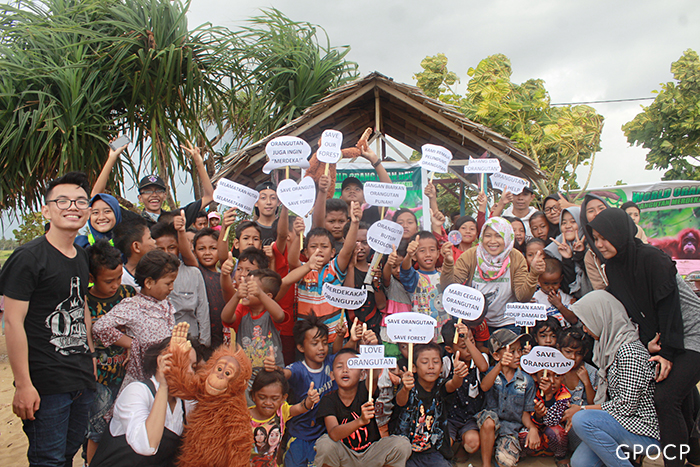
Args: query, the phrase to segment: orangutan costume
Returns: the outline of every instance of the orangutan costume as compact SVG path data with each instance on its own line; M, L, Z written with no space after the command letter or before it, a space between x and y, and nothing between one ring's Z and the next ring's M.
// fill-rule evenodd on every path
M189 344L184 337L174 337L171 345L172 357L172 364L165 376L168 386L169 394L187 400L196 400L197 404L193 411L187 414L187 422L183 434L183 439L177 464L180 467L249 467L253 443L253 438L245 394L246 387L252 373L251 363L240 348L237 352L225 345L218 348L202 368L194 374L189 371L190 365L188 354Z
M362 157L362 153L361 149L363 146L368 148L368 140L372 132L372 128L367 128L354 148L346 148L341 150L342 154L342 158L350 158L348 159ZM305 177L310 177L318 184L320 176L324 174L326 163L318 161L316 153L314 153L309 161L310 166L305 173ZM329 175L332 181L336 179L336 164L329 164L328 176ZM334 197L334 186L333 184L327 193L327 198L330 199ZM320 147L321 143L321 139L319 139L318 146Z

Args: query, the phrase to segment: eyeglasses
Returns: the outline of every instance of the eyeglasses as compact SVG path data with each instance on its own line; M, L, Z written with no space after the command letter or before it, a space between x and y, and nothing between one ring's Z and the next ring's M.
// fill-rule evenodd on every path
M140 194L149 196L155 194L164 194L166 190L162 189L152 189L150 190L144 190L140 191Z
M69 209L72 204L76 204L75 205L77 209L87 209L89 206L89 200L86 198L79 198L74 200L66 198L58 198L60 199L47 200L47 202L55 202L57 206L60 210L65 210Z
M548 207L544 209L544 212L547 213L559 212L562 210L558 207L554 206L555 207Z

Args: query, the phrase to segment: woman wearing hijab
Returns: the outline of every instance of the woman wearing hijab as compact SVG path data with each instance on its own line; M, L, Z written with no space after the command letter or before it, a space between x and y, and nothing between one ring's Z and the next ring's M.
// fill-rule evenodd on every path
M610 467L633 466L619 446L623 445L647 448L653 446L649 452L654 453L659 452L659 431L654 402L654 389L655 367L645 346L640 342L636 327L629 319L622 304L606 291L592 291L572 305L571 309L583 324L585 330L594 340L593 361L598 368L599 382L593 405L573 406L566 410L561 420L567 422L567 429L573 427L575 433L582 441L571 458L571 467L587 467L604 465Z
M107 239L113 246L112 237L112 229L122 221L122 212L118 201L114 196L104 193L99 193L92 197L90 201L90 216L88 222L89 231L87 235L81 235L76 238L75 243L80 247L85 248L93 244L99 239Z
M545 269L544 255L539 251L529 272L524 256L514 248L514 233L509 221L499 217L493 217L486 222L481 233L479 245L465 252L455 261L449 243L444 244L441 250L444 258L441 282L443 289L450 284L459 283L471 286L482 292L486 298L487 310L485 320L491 332L506 327L520 335L520 329L515 326L514 319L505 317L506 304L512 302L529 302L536 290L539 276Z
M559 225L562 232L558 237L552 238L552 242L545 249L546 253L562 262L563 270L563 278L562 287L565 292L574 296L578 299L593 289L587 276L584 260L586 252L584 231L580 224L580 207L572 206L561 211Z
M662 444L668 447L665 466L680 466L680 444L689 444L689 436L694 423L693 397L700 375L700 301L676 271L675 264L667 254L655 247L645 244L635 236L637 232L636 226L630 217L621 209L607 209L597 215L587 228L604 261L608 282L607 290L623 304L629 317L639 326L639 338L653 356L651 360L659 362L660 366L655 395ZM693 456L698 454L691 449Z

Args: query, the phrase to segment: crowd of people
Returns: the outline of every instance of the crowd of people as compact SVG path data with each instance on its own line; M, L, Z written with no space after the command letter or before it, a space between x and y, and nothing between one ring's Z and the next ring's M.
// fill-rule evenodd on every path
M227 233L237 221L235 209L220 214L212 204L213 188L198 149L187 146L202 184L202 199L168 212L163 207L168 186L157 174L144 177L138 185L141 214L126 209L104 189L123 148L110 151L106 165L92 187L83 173L71 172L47 184L42 213L48 223L46 234L16 249L0 272L0 292L5 298L6 341L15 384L13 411L22 419L29 446L27 456L31 466L69 466L81 446L87 466L173 465L194 402L181 400L168 390L167 376L172 361L171 337L184 329L193 347L188 353L193 373L222 345L240 346L253 367L246 391L254 446L249 454L250 466L449 466L468 455L480 456L483 466L513 467L525 456L549 456L557 466L637 466L641 454L663 456L666 466L700 465L696 423L700 374L700 300L678 273L671 258L646 242L636 204L611 209L602 198L587 194L579 206L557 193L538 202L530 187L515 195L505 192L490 210L485 193L478 196L476 216L446 216L438 210L436 186L427 184L431 224L423 231L413 209L384 212L365 203L362 182L353 176L342 180L340 199L332 198L336 181L320 174L310 230L278 201L274 183L261 183L254 218L237 222L230 245ZM428 315L437 321L433 342L414 346L410 363L408 345L390 341L385 318L407 310ZM483 321L464 323L449 316L442 305L441 293L449 284L464 284L479 290L487 300ZM535 346L555 347L574 364L567 374L523 372L519 360ZM402 242L379 262L367 242L368 228L384 216L403 227ZM398 358L396 368L360 371L347 363L358 354L360 344L383 345L385 355ZM357 310L342 310L327 302L322 291L325 283L367 290L367 301ZM525 330L504 312L513 301L545 304L548 318ZM391 182L380 158L366 146L361 149L382 182Z

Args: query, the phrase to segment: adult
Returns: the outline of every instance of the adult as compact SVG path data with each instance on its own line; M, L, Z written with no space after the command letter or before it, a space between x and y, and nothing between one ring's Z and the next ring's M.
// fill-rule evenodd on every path
M502 212L502 217L515 217L522 220L526 231L526 237L531 237L532 235L530 228L529 221L530 217L538 210L530 205L535 198L534 191L529 186L524 188L519 194L512 196L512 204Z
M561 229L560 235L552 239L552 243L545 248L546 253L562 261L564 280L561 285L565 292L578 298L593 290L587 275L584 260L586 252L584 231L580 224L580 207L572 206L561 211L559 225Z
M480 241L476 248L472 248L464 253L455 261L451 249L451 244L447 241L440 250L444 259L440 282L443 289L453 283L465 284L480 290L487 298L487 311L485 319L491 333L498 329L506 327L520 335L520 328L515 326L515 320L505 316L506 304L513 302L529 302L537 288L538 279L545 269L544 256L542 252L538 252L529 271L524 256L514 248L514 234L510 223L503 218L493 217L486 222L480 236Z
M341 194L340 199L346 202L349 209L352 202L359 202L363 210L361 221L365 222L370 225L379 220L381 216L378 207L366 204L364 196L364 187L362 182L356 177L346 177L341 184ZM382 163L382 160L371 150L367 144L359 146L362 157L368 160L375 170L380 183L393 183Z
M649 243L646 235L642 228L638 225L641 219L641 210L635 202L631 201L624 202L620 208L626 212L632 219L637 226L640 232L637 236L645 243Z
M270 245L277 239L277 229L278 209L281 204L276 193L277 186L269 180L260 184L256 187L256 191L260 194L254 209L256 217L255 221L260 228L261 236L261 241L263 246Z
M78 235L75 242L80 247L85 248L93 244L99 239L104 239L109 241L113 245L112 231L114 227L122 221L122 209L117 199L111 195L104 193L99 193L90 198L90 209L89 218L87 223L89 231L86 235ZM130 214L136 216L135 212Z
M172 213L161 208L167 197L167 185L161 177L155 174L144 176L140 181L138 187L139 192L138 200L143 204L144 208L141 214L146 220L150 227L159 221L161 215ZM181 147L192 159L201 183L202 193L202 198L194 201L184 207L188 227L194 223L201 209L213 201L214 190L209 176L201 156L200 149L189 144L187 146L181 145ZM125 147L109 151L108 158L92 189L91 196L104 192L111 172ZM179 208L173 212L176 216L179 212Z
M41 214L50 222L50 228L46 234L17 248L7 261L0 277L0 294L5 295L5 318L7 351L14 378L15 390L12 411L22 419L24 430L29 442L27 456L30 466L57 466L72 465L72 459L84 440L90 406L94 398L95 380L90 321L84 318L85 300L89 278L88 254L73 243L79 231L87 223L89 202L88 194L89 184L85 173L71 172L48 183Z
M561 232L559 227L561 209L560 200L563 197L558 193L552 193L543 200L542 206L542 210L546 216L549 224L549 235L552 239L558 237Z
M639 327L639 339L648 348L653 360L661 363L654 397L658 414L662 444L666 447L665 466L683 466L680 456L681 445L687 445L694 423L693 396L700 377L700 301L679 275L672 259L665 253L655 247L645 244L635 236L637 232L635 223L623 210L610 208L600 213L587 227L605 262L608 284L607 290L623 304L629 316ZM694 456L699 453L691 451Z
M173 465L185 424L186 407L184 402L170 394L164 373L169 368L171 356L170 338L148 348L144 354L143 366L146 380L129 384L117 398L111 422L90 465L96 467L145 466L164 467ZM196 364L195 349L189 348L190 363Z
M654 405L654 392L655 364L651 362L649 353L639 339L636 327L629 319L622 304L606 291L592 291L574 304L571 309L583 324L583 328L594 340L593 361L598 368L599 382L593 405L573 406L566 410L562 419L567 425L567 429L572 427L581 442L571 458L571 467L591 467L604 465L610 467L632 467L629 459L632 446L653 453L660 451L658 422ZM625 451L624 445L630 449Z

